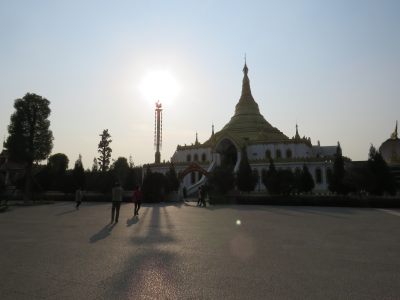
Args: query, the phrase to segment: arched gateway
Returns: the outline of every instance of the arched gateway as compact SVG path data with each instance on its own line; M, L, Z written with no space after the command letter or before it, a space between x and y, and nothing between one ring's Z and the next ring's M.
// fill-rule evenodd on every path
M193 172L197 172L203 174L201 175L208 176L209 174L209 173L199 165L197 163L193 162L188 166L188 167L178 174L178 178L181 182L185 176Z

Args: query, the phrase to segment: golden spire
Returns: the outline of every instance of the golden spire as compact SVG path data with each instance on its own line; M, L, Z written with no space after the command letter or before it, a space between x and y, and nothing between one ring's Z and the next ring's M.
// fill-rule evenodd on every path
M258 105L255 101L252 95L250 87L250 81L248 75L248 69L246 60L243 69L243 71L244 75L242 83L242 91L240 99L235 108L235 115L236 115L247 114L245 115L254 114L258 115L260 114L259 110Z
M396 119L396 124L394 132L391 134L391 139L398 139L398 123Z

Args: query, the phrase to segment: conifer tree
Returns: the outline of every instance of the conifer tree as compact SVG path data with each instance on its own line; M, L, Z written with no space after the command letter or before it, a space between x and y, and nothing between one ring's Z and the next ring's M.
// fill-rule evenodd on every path
M307 166L304 164L302 169L301 178L301 191L305 192L309 192L312 191L315 186L315 184L311 174L310 173Z
M329 190L340 194L344 194L345 192L345 187L343 183L344 175L345 177L344 161L343 159L341 147L339 141L336 150L334 161L333 170L332 174L329 179Z
M263 171L262 174L262 181L265 186L270 194L278 194L279 192L279 184L278 173L276 169L272 158L270 158L269 163L269 168L267 172Z
M111 156L112 148L111 150L110 145L111 141L112 143L111 136L108 131L108 129L105 129L100 135L101 139L98 146L98 152L100 155L98 159L99 167L100 171L105 172L109 169Z
M170 167L168 171L165 176L166 176L166 186L167 192L176 191L179 189L180 184L174 165L171 163Z
M74 179L76 188L84 188L85 184L85 173L82 161L82 157L79 153L79 156L76 162L75 163L74 168L72 172L72 175Z
M249 192L254 190L256 183L256 179L248 161L247 150L246 152L246 147L243 147L241 153L241 159L237 175L237 186L240 191L242 191Z
M227 164L225 165L221 165L216 167L210 174L208 179L208 183L212 191L216 192L218 194L225 194L229 191L234 188L235 180L233 172L233 168L231 165Z

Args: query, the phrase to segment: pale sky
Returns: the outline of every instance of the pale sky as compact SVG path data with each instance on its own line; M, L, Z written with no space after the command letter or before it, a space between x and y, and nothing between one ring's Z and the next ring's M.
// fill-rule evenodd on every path
M230 120L241 91L243 57L246 52L252 91L265 118L289 137L294 135L296 121L299 125L300 135L310 136L314 145L319 140L323 146L335 145L340 140L344 154L354 160L366 160L370 143L379 146L393 131L396 120L400 120L400 1L200 1L33 1L0 0L0 135L2 139L6 135L14 100L32 91L51 101L51 128L55 137L53 153L63 152L70 158L70 168L81 153L85 168L90 168L97 151L100 133L107 128L112 136L112 158L132 156L136 165L154 162L154 100L139 89L148 73L163 72L173 79L179 89L171 99L159 99L164 105L162 160L169 160L178 145L194 143L196 130L202 143L210 136L212 122L217 132Z

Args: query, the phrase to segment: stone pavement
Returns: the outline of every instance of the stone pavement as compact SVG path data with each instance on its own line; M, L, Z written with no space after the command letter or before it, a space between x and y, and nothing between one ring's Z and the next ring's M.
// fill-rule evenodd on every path
M400 299L400 211L370 209L258 206L215 206L207 208L197 208L194 204L166 205L160 204L143 206L138 219L132 218L133 204L124 204L121 208L120 222L114 226L110 224L110 203L83 203L79 211L74 210L73 203L58 203L51 205L24 207L12 207L10 211L0 214L0 299L249 299Z

